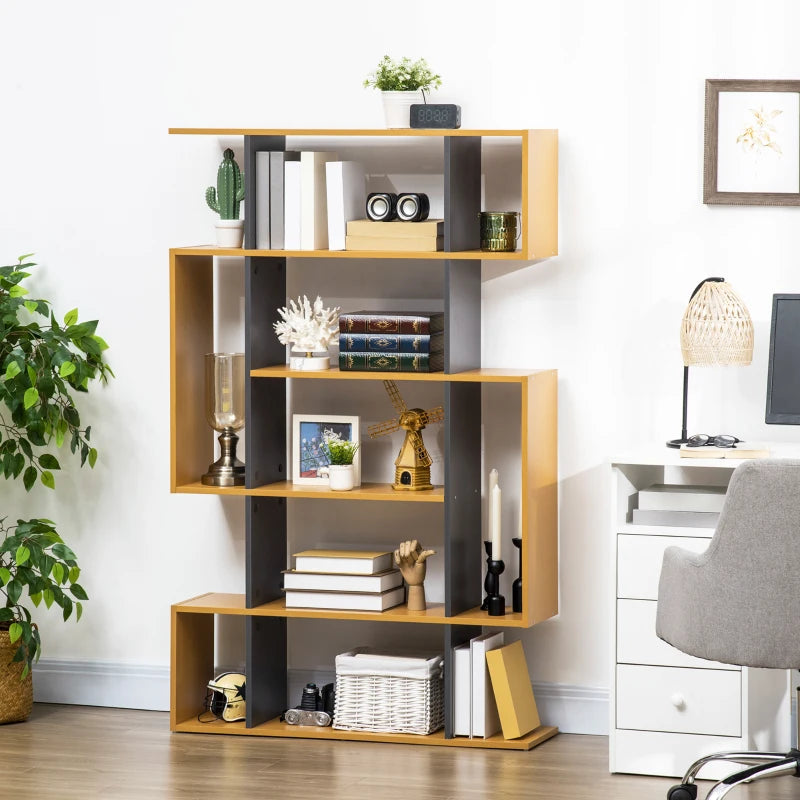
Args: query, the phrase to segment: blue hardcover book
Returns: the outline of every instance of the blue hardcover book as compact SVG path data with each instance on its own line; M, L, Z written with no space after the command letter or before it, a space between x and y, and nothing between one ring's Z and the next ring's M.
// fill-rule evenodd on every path
M341 333L339 337L339 347L341 352L423 353L435 353L443 351L443 334L387 334Z

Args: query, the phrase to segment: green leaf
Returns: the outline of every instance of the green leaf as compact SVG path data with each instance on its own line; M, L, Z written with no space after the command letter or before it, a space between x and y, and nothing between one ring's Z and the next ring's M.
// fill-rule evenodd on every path
M30 549L24 545L20 545L17 549L15 555L15 560L18 566L22 566L24 564L29 560L30 556Z
M24 487L26 491L30 491L36 481L38 473L35 467L31 465L32 466L27 467L23 475L23 481Z
M64 325L69 326L73 325L77 322L78 316L78 309L76 308L67 312L64 317Z
M81 571L79 567L75 566L70 568L68 575L68 579L71 584L76 582L80 575Z
M5 376L6 380L12 379L21 372L20 366L17 361L12 360L8 364L6 370Z
M60 542L52 546L53 554L64 561L77 561L76 557L74 553L67 545L62 542Z
M10 642L14 643L19 640L23 632L22 625L16 622L15 622L10 625L9 630L9 634Z
M37 403L39 399L39 395L38 391L35 387L31 386L25 391L23 403L25 410L29 409Z
M19 447L22 451L29 459L33 459L33 454L31 446L27 439L20 437L18 441Z
M91 468L94 468L95 464L97 460L98 454L97 450L94 447L89 450L88 458L89 464Z
M42 598L42 592L37 592L29 594L31 600L36 608L40 605Z
M24 301L24 305L28 312L32 314L36 312L38 307L38 302L31 300Z
M109 346L100 336L96 335L92 335L91 338L99 345L101 352L109 348Z
M33 257L34 253L28 253L26 254L21 255L18 257L18 261L21 265L22 264L30 258ZM33 264L29 265L33 267Z
M63 617L64 621L67 621L71 614L73 609L73 604L71 599L65 596L64 595L62 605L63 613Z
M27 373L32 386L35 386L37 382L37 373L29 363L26 367Z
M50 589L46 589L43 593L43 597L46 607L49 609L52 605L54 601L54 592Z
M59 369L59 373L62 378L66 378L67 377L76 371L76 365L71 361L63 361Z
M2 585L6 585L10 581L11 577L11 573L8 569L4 567L0 567L0 580L2 583Z
M40 466L46 469L53 469L57 470L60 469L60 465L57 459L53 455L49 453L45 453L40 456L39 461Z
M83 588L80 584L75 583L70 586L70 590L75 597L80 600L88 600L88 596Z
M12 605L16 605L23 591L23 584L15 578L6 584L6 590L8 599Z
M29 290L18 284L13 286L9 289L8 293L11 298L16 298L21 297L28 293Z
M27 662L23 667L23 669L21 675L20 680L24 681L25 679L28 675L30 671L30 668ZM38 661L38 657L37 655L37 659Z
M64 566L60 562L56 562L53 566L52 571L52 575L55 580L60 586L64 581L64 577L65 573Z
M44 470L41 475L41 480L42 484L51 489L55 489L55 480L53 475L51 472Z
M75 606L77 615L76 617L76 621L80 621L83 612L83 608L82 603L78 602L76 602Z

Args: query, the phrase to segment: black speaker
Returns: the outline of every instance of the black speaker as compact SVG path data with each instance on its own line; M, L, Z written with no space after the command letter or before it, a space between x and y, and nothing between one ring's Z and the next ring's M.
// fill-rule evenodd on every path
M405 222L415 222L427 220L430 210L430 203L427 194L421 193L406 193L398 195L396 203L396 211L398 219Z
M373 192L368 195L366 206L366 214L369 219L375 221L389 221L395 219L397 215L396 210L398 197L395 193L383 192Z

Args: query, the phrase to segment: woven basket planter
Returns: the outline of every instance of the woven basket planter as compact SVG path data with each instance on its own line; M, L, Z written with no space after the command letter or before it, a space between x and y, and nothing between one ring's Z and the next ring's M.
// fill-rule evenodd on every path
M31 713L33 702L32 676L31 672L24 680L19 680L24 666L24 662L11 662L19 644L11 643L8 631L0 631L0 724L25 721Z

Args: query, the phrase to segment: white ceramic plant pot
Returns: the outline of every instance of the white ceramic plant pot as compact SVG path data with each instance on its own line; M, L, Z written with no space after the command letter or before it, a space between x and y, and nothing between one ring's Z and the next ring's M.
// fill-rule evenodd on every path
M219 219L215 224L217 244L219 247L232 248L242 248L243 236L244 220L227 220Z
M322 467L318 470L318 475L323 477L327 476L329 480L329 486L332 491L348 491L354 488L355 481L353 464L347 465L330 465Z
M391 129L404 128L410 128L410 105L417 103L423 103L424 99L421 90L412 91L385 91L381 92L383 104L386 127Z

